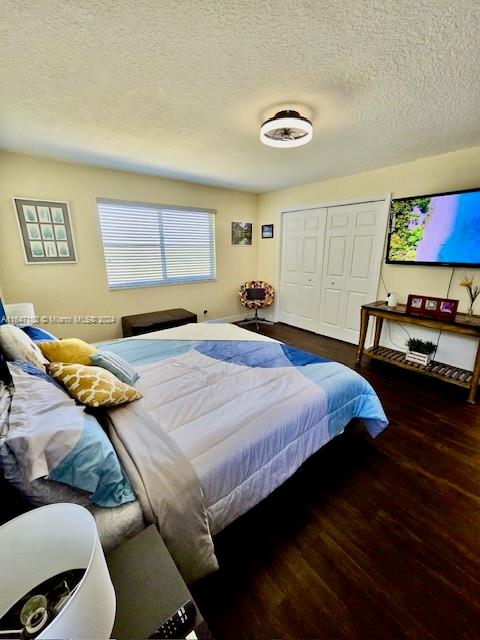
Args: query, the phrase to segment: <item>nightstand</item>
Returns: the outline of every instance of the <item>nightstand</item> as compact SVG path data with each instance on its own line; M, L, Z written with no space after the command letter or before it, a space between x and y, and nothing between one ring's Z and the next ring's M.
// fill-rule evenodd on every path
M175 564L155 526L151 524L149 527L111 551L106 557L109 570L116 594L117 610L112 636L117 640L126 640L154 638L195 638L211 640L212 636Z

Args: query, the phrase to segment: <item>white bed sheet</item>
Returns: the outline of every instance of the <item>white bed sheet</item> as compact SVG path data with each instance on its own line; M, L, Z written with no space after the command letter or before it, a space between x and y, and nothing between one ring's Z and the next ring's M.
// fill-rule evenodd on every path
M204 322L202 323L190 323L169 329L161 330L131 337L129 340L143 340L147 339L164 340L207 340L226 341L231 340L280 342L273 338L250 331L234 324L217 322Z

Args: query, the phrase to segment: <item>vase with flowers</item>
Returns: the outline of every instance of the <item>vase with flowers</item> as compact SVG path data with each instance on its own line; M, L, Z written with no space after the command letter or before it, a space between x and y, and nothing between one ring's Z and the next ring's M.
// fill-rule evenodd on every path
M460 285L466 288L469 298L469 306L467 312L467 317L470 321L473 317L473 310L474 304L477 298L480 294L480 284L477 284L474 277L465 273L463 278L460 283Z

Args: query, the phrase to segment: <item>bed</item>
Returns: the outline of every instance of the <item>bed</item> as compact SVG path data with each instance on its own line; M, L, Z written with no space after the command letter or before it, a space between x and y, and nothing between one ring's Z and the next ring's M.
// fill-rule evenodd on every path
M156 521L170 551L186 580L190 582L218 568L212 537L267 496L295 472L307 458L342 431L353 418L361 418L371 436L376 437L388 424L378 397L365 379L347 367L229 324L201 323L100 344L97 349L117 353L136 368L141 375L136 385L143 395L143 399L108 411L109 435L137 496L136 527L140 506L143 522Z
M166 488L181 486L183 496L193 494L191 503L179 514L177 491L170 496L170 505L177 515L159 526L183 572L196 577L216 568L211 537L264 498L293 474L308 457L341 432L353 418L362 418L369 433L374 437L386 427L387 421L379 400L368 382L354 371L338 363L301 351L277 341L229 324L202 323L103 344L98 348L115 351L142 372L137 385L144 397L141 401L110 411L111 437L147 514L158 514L169 501ZM171 480L164 472L165 467L181 471ZM204 513L195 522L190 517L192 508ZM192 545L201 549L197 559L191 552ZM181 526L170 526L176 520Z

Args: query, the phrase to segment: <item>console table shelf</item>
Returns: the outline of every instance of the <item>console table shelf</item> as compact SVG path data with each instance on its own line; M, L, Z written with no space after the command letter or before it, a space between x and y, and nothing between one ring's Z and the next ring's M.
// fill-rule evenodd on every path
M390 308L383 302L375 302L361 306L361 317L360 339L357 351L356 364L360 363L363 355L373 359L385 362L451 383L469 390L468 402L474 404L477 389L480 377L480 317L476 316L472 319L461 313L457 314L453 322L410 315L406 313L405 305L399 305L394 308ZM404 352L379 345L382 327L384 319L465 335L470 335L479 338L474 370L472 371L435 361L430 362L427 366L406 361ZM371 348L365 349L365 343L370 316L375 317L375 328L374 343Z
M379 346L364 350L364 355L373 359L391 363L406 369L411 369L465 388L469 388L473 373L470 371L435 361L431 361L427 366L410 362L405 359L405 353L397 350Z

